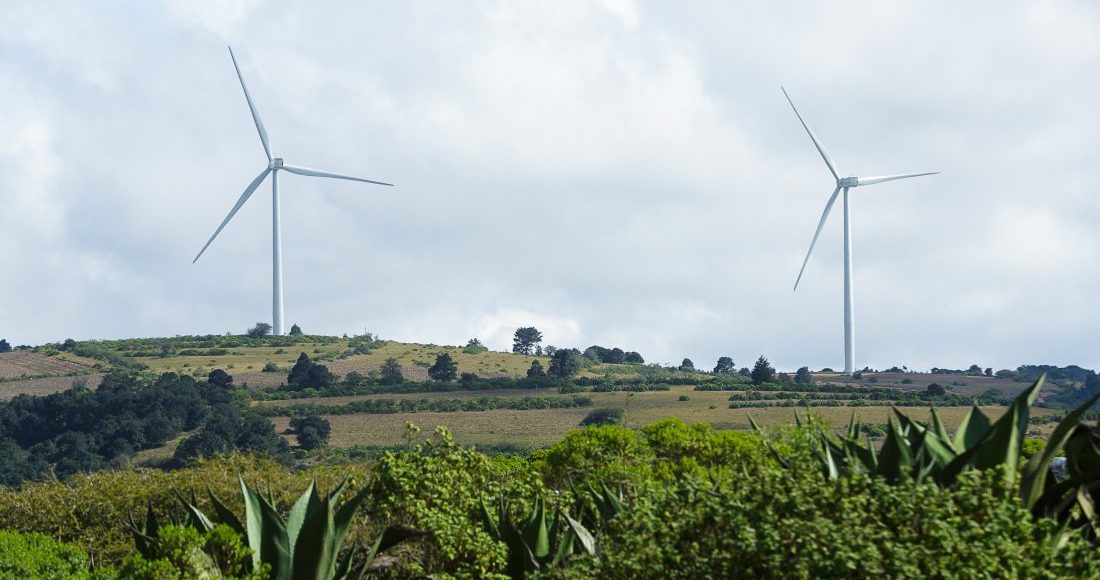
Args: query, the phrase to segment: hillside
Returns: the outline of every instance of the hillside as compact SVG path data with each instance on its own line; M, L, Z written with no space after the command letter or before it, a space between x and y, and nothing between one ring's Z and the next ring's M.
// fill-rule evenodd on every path
M78 386L95 387L107 371L133 372L150 379L168 372L202 379L218 368L226 371L255 408L270 418L282 433L293 414L318 413L331 420L333 446L387 447L407 443L404 427L410 422L427 427L448 426L460 442L504 449L542 447L560 438L595 409L620 409L624 425L636 428L673 416L691 423L705 421L721 429L748 430L750 416L765 424L793 423L794 408L813 407L819 417L840 426L854 413L867 424L885 424L892 406L913 407L939 406L946 423L955 424L964 409L976 401L998 414L1001 402L1018 394L1028 383L1007 378L919 373L865 372L855 378L832 372L812 373L812 386L783 383L752 385L743 376L690 372L655 365L598 363L579 356L581 368L571 382L526 383L526 373L535 359L546 369L550 358L464 347L379 340L374 337L283 336L279 337L203 336L61 343L0 355L0 401L22 394L42 395ZM286 386L288 373L302 352L330 370L337 384L319 390ZM476 375L479 382L436 383L428 380L427 368L444 352L454 358L458 372ZM381 385L378 370L388 358L398 361L406 381L400 385ZM933 382L943 387L944 396L930 398L925 392ZM1055 410L1036 408L1037 417ZM1072 383L1051 388L1071 389Z

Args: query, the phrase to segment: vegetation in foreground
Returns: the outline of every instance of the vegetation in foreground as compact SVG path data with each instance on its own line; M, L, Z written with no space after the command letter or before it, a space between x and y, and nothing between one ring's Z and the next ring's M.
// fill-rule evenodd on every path
M262 460L227 456L175 471L119 471L76 476L69 482L30 483L0 492L0 526L8 543L39 543L31 553L45 562L97 563L88 573L104 577L146 569L196 578L195 561L224 576L272 576L281 550L263 547L292 528L305 530L306 522L346 522L345 532L330 537L324 570L303 577L327 578L364 573L390 576L481 577L923 577L949 574L961 577L1093 577L1100 574L1091 497L1100 475L1096 428L1079 420L1090 401L1064 419L1043 447L1024 446L1028 409L1042 385L1034 385L998 420L985 422L978 413L954 436L897 414L884 448L867 447L850 435L838 440L812 418L800 426L761 434L720 431L671 419L635 431L611 424L575 430L553 447L524 456L488 456L455 443L445 430L415 449L387 453L376 461L298 471ZM151 534L146 524L137 545L126 529L131 516L143 513L172 532ZM343 511L339 502L316 491L343 485L350 504L363 501L367 509ZM404 530L400 542L387 543L385 556L374 557L388 530ZM150 550L150 538L169 543L176 551ZM1051 463L1062 452L1068 472L1060 476ZM272 532L253 530L257 512ZM241 480L271 489L269 500ZM26 558L2 566L37 566ZM67 544L44 542L36 532Z

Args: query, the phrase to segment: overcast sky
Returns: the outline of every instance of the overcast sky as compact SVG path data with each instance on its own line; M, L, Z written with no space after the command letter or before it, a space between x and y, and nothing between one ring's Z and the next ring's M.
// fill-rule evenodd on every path
M686 356L708 369L721 354L747 366L762 352L781 368L843 366L841 212L833 212L797 293L790 290L833 181L780 92L784 84L845 175L939 171L943 174L853 190L857 366L1015 366L1028 362L1100 366L1100 229L1100 10L1094 2L654 2L569 0L496 2L292 2L288 1L50 2L8 0L0 13L0 337L18 345L60 340L236 332L271 316L270 186L258 191L196 265L191 260L266 160L225 48L233 45L276 152L293 163L394 182L394 188L281 174L287 320L314 334L374 333L395 340L457 344L476 336L492 348L507 349L516 326L537 325L550 345L585 347L593 343L640 351L650 362L675 362Z

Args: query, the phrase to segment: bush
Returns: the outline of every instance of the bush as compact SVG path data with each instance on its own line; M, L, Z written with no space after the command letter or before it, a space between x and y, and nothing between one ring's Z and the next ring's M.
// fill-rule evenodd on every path
M751 476L734 477L716 476L717 481L688 477L673 485L650 488L646 502L637 502L616 518L615 533L604 537L600 557L586 560L570 571L570 577L623 577L730 578L741 577L938 577L948 570L960 577L1091 577L1100 571L1100 563L1087 543L1076 538L1058 549L1053 520L1035 520L1018 503L1004 500L997 475L969 473L958 489L942 490L933 484L892 486L879 479L857 476L829 482L811 470L793 474L773 467L753 471Z
M624 411L620 408L602 408L591 411L580 423L580 427L610 425L615 425L621 423Z
M87 555L78 547L55 540L43 534L37 533L22 534L10 531L0 530L0 578L9 579L75 579L110 578L114 576L113 571L109 569L101 569L92 573Z
M306 450L316 449L327 445L331 432L331 425L329 421L318 415L306 415L291 418L289 426L295 433L299 447Z

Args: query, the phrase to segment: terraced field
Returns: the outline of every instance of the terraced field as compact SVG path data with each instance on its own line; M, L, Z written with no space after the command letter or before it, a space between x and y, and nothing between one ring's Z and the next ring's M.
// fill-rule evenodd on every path
M446 426L460 443L488 446L540 447L558 441L593 409L611 407L624 409L624 425L637 428L671 417L677 417L689 423L705 421L721 429L750 430L749 415L763 426L793 424L795 408L728 409L729 392L699 392L688 386L674 386L669 391L584 393L593 399L593 406L586 408L521 410L500 410L445 413L427 412L411 413L334 415L327 416L333 427L332 445L344 447L355 445L389 446L405 444L405 424L410 421L422 427L421 437L430 432L437 426ZM887 405L854 408L838 407L815 408L813 413L836 427L845 427L852 414L865 423L885 423L891 411ZM364 396L304 399L294 402L340 404L362 399L441 398L472 398L485 395L485 391L471 392L425 393L406 395L368 395ZM938 412L949 428L953 428L967 411L967 407L942 407ZM493 396L512 397L535 396L551 394L543 391L491 392ZM919 420L930 420L928 408L906 407L906 413ZM286 430L289 417L274 417L273 421L278 431ZM985 407L985 412L998 417L1005 407ZM1058 412L1050 409L1035 408L1032 413L1041 416ZM286 405L291 401L271 401L257 404Z
M21 394L36 395L45 395L71 388L75 383L92 387L98 385L104 374L87 364L57 357L52 357L28 351L17 351L0 354L0 401L6 401Z

